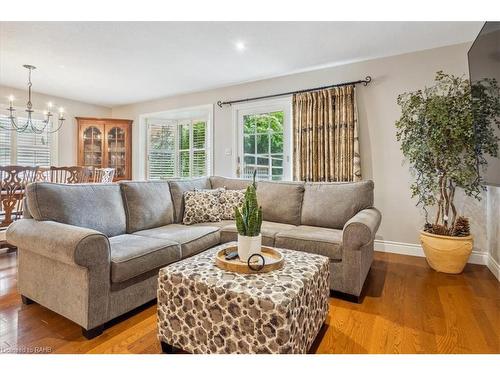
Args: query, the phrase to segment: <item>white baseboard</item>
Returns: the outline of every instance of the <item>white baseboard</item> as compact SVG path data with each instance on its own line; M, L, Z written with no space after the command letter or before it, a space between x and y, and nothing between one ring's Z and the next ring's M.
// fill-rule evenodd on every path
M412 244L399 242L379 240L374 240L374 247L376 251L386 252L407 255L423 257L424 255L423 250L420 245L416 244Z
M407 255L422 257L425 256L421 245L417 244L413 244L390 241L379 240L375 240L374 246L376 251L386 252ZM477 250L473 250L471 255L468 261L468 263L474 264L487 265L490 270L494 273L498 280L499 266L489 254ZM496 273L491 269L496 267ZM490 263L492 264L490 269Z
M500 266L490 254L488 254L487 262L486 264L489 270L494 274L496 278L500 281Z

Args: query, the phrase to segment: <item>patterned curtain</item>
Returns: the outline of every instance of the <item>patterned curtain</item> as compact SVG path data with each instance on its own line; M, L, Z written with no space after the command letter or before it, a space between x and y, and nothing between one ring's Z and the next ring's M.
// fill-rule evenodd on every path
M361 180L357 111L354 86L345 86L293 95L293 127L294 149L294 179L304 181L357 181Z

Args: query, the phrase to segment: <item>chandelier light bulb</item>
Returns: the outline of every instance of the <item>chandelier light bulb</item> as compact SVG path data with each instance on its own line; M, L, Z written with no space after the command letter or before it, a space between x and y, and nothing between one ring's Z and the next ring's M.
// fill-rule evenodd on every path
M15 97L12 95L11 94L8 98L10 104L12 105L14 100L15 100Z
M48 102L48 104L47 104L49 109L51 109L53 105L53 103L52 102Z

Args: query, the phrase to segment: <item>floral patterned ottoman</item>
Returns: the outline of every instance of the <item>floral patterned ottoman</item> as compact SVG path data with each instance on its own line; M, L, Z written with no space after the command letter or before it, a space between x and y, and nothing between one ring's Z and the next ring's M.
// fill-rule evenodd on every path
M285 266L280 270L259 274L239 274L225 271L214 265L215 254L224 247L236 245L229 243L214 248L161 269L159 273L158 288L158 336L164 352L170 352L175 348L192 353L306 353L319 332L328 313L329 282L329 262L328 257L289 250L279 249L285 256Z

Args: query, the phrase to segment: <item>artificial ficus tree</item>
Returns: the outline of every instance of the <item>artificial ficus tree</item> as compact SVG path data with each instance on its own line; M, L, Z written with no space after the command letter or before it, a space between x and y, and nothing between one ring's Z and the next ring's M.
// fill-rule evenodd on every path
M468 224L466 219L459 216L454 201L456 189L461 188L466 194L479 200L481 192L485 189L479 170L485 167L487 154L498 158L499 139L495 134L495 128L500 126L500 103L499 88L495 79L486 79L471 86L467 79L446 74L439 70L436 75L434 85L425 89L399 95L396 101L401 108L401 118L396 122L397 140L401 142L401 149L405 158L408 162L415 178L411 186L412 197L418 197L417 205L423 206L426 218L425 230L438 234L459 236L468 234ZM429 221L428 207L437 206L436 215L432 224Z

